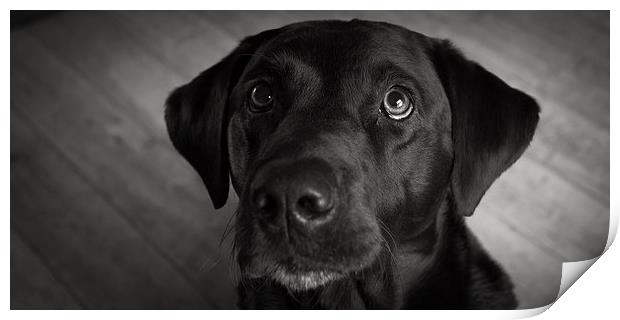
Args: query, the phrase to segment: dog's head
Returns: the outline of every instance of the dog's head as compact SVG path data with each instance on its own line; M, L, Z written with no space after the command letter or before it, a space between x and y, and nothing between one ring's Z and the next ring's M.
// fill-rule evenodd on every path
M354 20L349 22L329 21L299 23L264 32L246 39L227 57L172 93L167 102L166 121L173 144L202 177L215 207L219 208L227 201L229 176L240 198L236 226L236 242L239 263L245 275L270 277L290 289L310 289L369 267L386 247L385 239L389 231L390 241L405 242L433 223L441 205L447 198L453 214L470 215L491 183L519 157L531 140L538 120L538 106L532 98L508 85L475 63L466 59L448 42L431 38L390 24Z

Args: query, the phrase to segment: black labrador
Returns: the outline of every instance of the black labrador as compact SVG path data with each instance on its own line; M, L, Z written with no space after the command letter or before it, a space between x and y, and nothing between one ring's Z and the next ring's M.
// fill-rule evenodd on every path
M172 93L168 99L165 118L172 143L202 177L215 208L222 208L228 197L229 177L240 199L235 225L235 248L242 278L239 287L240 308L356 308L509 309L517 306L512 283L501 267L488 255L464 223L464 216L471 215L491 183L519 157L532 139L538 120L539 108L536 101L465 57L447 41L435 39L386 23L355 20L302 22L263 32L247 38L227 57Z

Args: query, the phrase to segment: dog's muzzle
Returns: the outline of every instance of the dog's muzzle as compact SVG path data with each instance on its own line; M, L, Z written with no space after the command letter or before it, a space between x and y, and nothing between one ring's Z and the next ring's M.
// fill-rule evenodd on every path
M244 194L242 211L240 232L239 263L248 277L268 277L293 290L304 290L311 289L341 278L368 266L374 261L381 247L380 232L369 201L360 193L352 193L347 191L359 189L360 182L353 180L343 164L333 165L322 158L310 157L299 159L272 159L257 167Z

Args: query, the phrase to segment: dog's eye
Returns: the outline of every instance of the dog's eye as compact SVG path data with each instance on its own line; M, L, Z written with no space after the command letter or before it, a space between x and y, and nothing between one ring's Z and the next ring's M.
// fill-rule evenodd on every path
M393 87L386 92L383 101L383 108L389 117L393 119L398 120L405 118L410 115L413 109L413 105L412 102L404 90L398 87Z
M263 82L253 87L250 93L250 107L251 111L256 112L263 112L269 110L271 106L273 99L271 87L267 83Z

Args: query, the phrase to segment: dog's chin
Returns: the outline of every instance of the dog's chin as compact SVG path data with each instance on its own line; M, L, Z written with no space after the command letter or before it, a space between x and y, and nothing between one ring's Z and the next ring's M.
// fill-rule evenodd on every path
M260 268L261 272L255 268L242 268L243 277L251 279L261 278L270 280L281 285L291 291L306 291L319 288L328 284L333 281L341 279L347 276L348 272L325 269L302 269L297 267L293 267L286 264L270 264L270 267Z
M340 272L323 270L314 270L304 271L300 270L296 271L292 271L285 267L277 267L275 271L270 275L272 279L289 289L295 291L304 291L318 288L327 284L330 282L343 278L345 274Z

